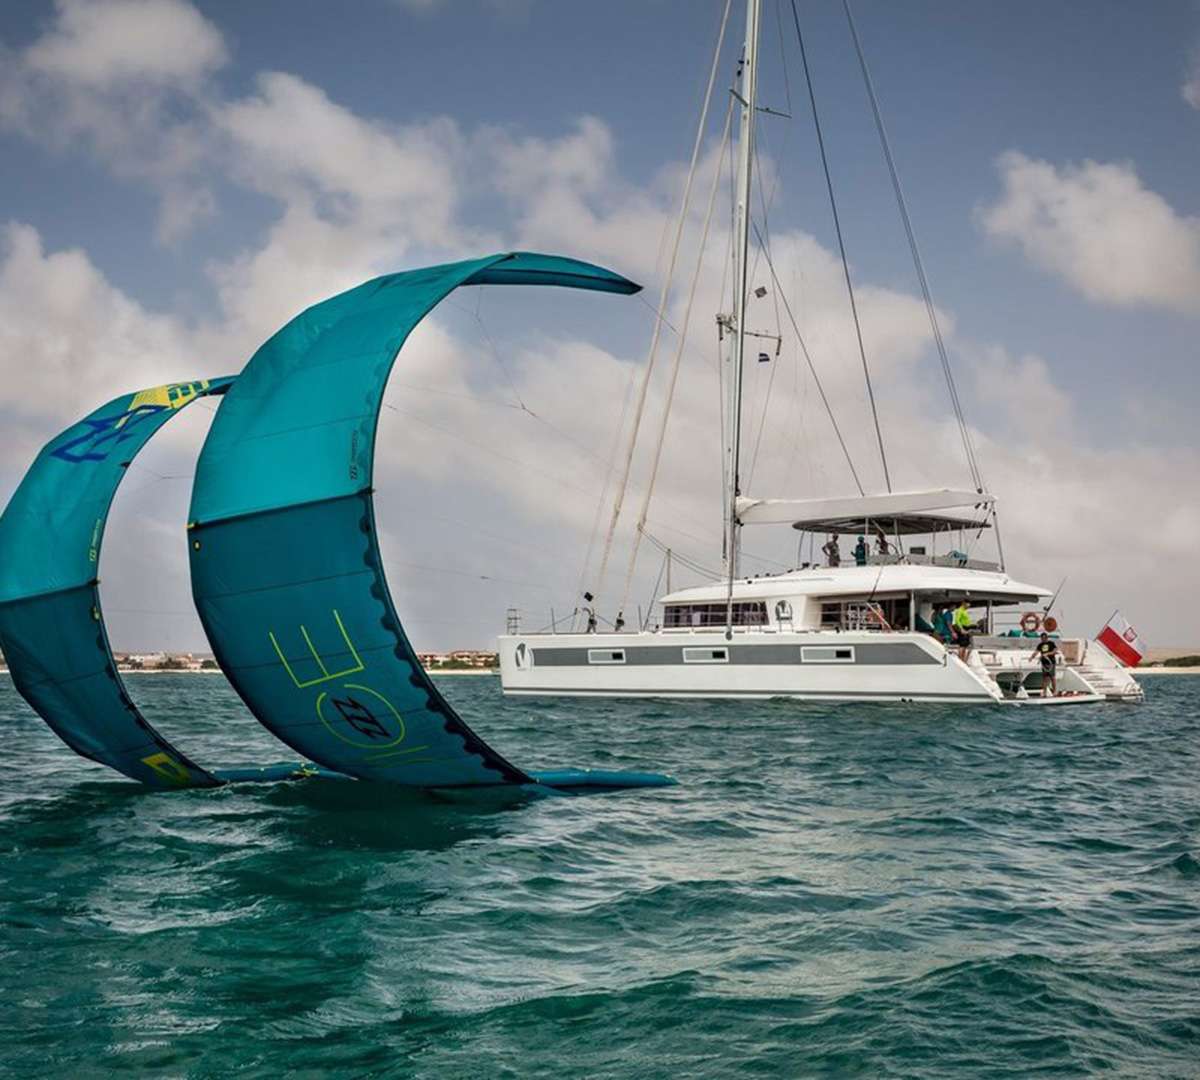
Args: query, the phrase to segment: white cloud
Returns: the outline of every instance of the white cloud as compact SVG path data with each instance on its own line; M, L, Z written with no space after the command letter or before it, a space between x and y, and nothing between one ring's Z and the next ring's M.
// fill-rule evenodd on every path
M257 96L227 104L217 113L217 125L234 141L236 166L246 181L261 190L290 200L305 195L327 199L330 218L350 217L369 207L392 226L404 225L426 241L450 230L461 157L461 141L456 125L445 120L393 129L371 122L332 102L322 90L283 72L260 75Z
M0 234L0 361L3 380L2 401L5 412L27 418L68 422L124 391L215 372L193 370L180 327L172 317L150 312L113 286L80 249L47 253L36 230L27 224L9 223Z
M1092 161L1059 167L1011 150L998 160L1004 188L998 200L980 211L980 220L989 237L1017 245L1031 262L1061 277L1091 301L1123 307L1149 306L1200 314L1200 219L1179 214L1160 196L1144 186L1131 163L1106 164Z
M0 129L14 130L64 155L85 148L119 176L147 184L161 199L157 236L162 243L170 243L216 210L208 183L198 175L199 164L211 156L210 133L204 112L210 76L228 60L222 33L186 0L58 0L53 21L43 35L19 53L0 48Z
M50 31L27 49L25 61L31 71L98 90L133 81L160 84L191 83L226 63L227 54L222 34L186 0L57 0L57 19Z

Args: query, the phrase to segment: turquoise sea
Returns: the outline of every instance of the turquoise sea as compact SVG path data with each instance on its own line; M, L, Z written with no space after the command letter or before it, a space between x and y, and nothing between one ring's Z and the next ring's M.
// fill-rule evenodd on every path
M681 781L675 789L556 799L423 795L334 780L154 795L69 753L0 678L0 1068L7 1075L526 1077L1079 1076L1200 1076L1200 679L1147 679L1147 703L1048 710L858 705L504 701L494 678L443 678L444 690L482 734L520 765L664 769ZM129 679L133 694L162 731L208 766L287 759L218 677L157 675Z

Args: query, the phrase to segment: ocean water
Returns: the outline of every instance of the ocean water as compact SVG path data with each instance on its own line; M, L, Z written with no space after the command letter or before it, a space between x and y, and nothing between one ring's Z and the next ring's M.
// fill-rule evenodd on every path
M579 798L536 799L424 795L335 780L155 795L74 756L51 735L0 675L0 1070L9 1075L314 1076L513 1077L1200 1076L1200 679L1148 679L1146 704L1046 710L872 705L504 701L493 678L442 679L447 694L481 732L518 764L664 769L679 778L678 788ZM220 677L132 677L132 693L168 736L209 766L290 758L260 730Z

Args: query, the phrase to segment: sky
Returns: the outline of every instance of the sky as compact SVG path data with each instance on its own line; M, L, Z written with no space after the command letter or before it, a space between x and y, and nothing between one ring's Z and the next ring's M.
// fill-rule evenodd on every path
M734 4L681 245L629 489L605 579L597 579L614 473L628 430L628 399L644 368L724 0L615 0L603 5L543 0L359 0L352 4L162 0L7 0L0 8L0 497L3 504L43 442L106 399L163 382L235 373L272 332L307 305L381 273L503 250L542 250L602 263L646 286L639 298L492 288L463 290L430 316L401 352L381 415L376 499L390 584L417 648L489 647L512 606L531 630L571 611L581 587L597 589L610 615L618 604L694 268L698 285L647 530L658 542L707 567L719 564L721 431L715 313L727 309L728 162L720 139L743 17ZM984 475L999 500L1005 557L1016 578L1057 587L1067 631L1091 634L1119 607L1153 646L1200 645L1200 574L1196 573L1200 287L1200 5L1191 1L964 4L944 0L855 0L854 7ZM779 357L747 373L748 493L762 497L852 494L852 482L779 299L791 307L868 491L883 483L788 0L764 0L762 102L779 114L759 117L759 223L769 234L777 287L760 252L754 281L770 288L751 313L764 333L786 329ZM959 486L968 480L932 338L839 1L800 0L798 5L895 487ZM145 449L116 499L101 561L102 597L116 648L206 650L189 598L185 533L191 471L215 406L205 401L181 414ZM796 534L779 528L746 531L747 568L763 572L796 564ZM628 604L648 603L663 562L652 542L641 544ZM702 246L708 191L715 182L717 211Z

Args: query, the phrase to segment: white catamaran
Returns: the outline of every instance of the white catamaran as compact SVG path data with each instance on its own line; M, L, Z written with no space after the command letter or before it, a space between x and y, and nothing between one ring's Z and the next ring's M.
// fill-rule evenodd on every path
M1014 579L1005 568L995 501L983 485L864 57L847 0L845 7L976 490L892 491L884 457L887 493L818 499L749 498L741 492L742 385L749 337L765 337L747 327L747 303L751 290L750 239L761 0L747 0L746 34L732 97L739 118L733 249L733 310L716 321L732 347L728 384L724 564L721 580L672 592L667 553L667 591L660 601L662 618L627 629L620 613L608 629L600 630L592 593L584 593L586 624L571 632L522 633L515 611L498 643L503 690L512 695L914 701L1065 703L1142 699L1142 690L1124 666L1098 641L1058 635L1051 590ZM740 564L742 528L790 524L809 540L810 560L784 573L748 577ZM657 320L598 580L603 580L625 489L661 324ZM974 631L968 647L947 641L934 631L965 601ZM1046 669L1033 654L1041 629L1054 633L1058 650L1054 694L1044 697ZM717 65L715 58L675 238L678 249ZM856 328L859 323L827 164L825 172ZM966 554L985 533L995 537L996 561L985 561ZM626 588L626 601L653 483L652 475L638 525ZM656 472L666 426L665 415L653 463ZM813 112L824 165L825 152L813 98ZM783 291L771 266L774 288Z

